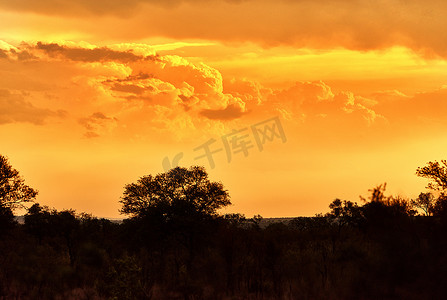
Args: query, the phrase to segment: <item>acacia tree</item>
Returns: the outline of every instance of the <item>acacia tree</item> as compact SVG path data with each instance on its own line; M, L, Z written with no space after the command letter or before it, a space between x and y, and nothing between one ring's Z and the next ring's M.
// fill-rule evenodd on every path
M231 204L229 195L220 182L213 182L209 180L207 172L203 167L194 166L189 168L177 167L166 172L155 176L149 175L141 177L137 182L126 185L124 194L120 201L122 205L121 212L134 217L126 222L130 227L129 236L134 237L136 242L140 243L149 249L158 249L154 253L161 251L172 259L168 261L160 260L161 268L173 270L169 277L175 278L176 286L182 286L185 299L189 298L187 292L191 283L189 277L194 268L194 260L203 252L215 233L217 210Z
M124 194L120 202L122 206L121 212L136 217L145 215L152 210L160 211L164 217L169 219L176 215L198 214L211 216L217 214L217 209L224 207L231 204L228 192L220 182L212 182L208 179L208 175L204 167L194 166L189 168L176 167L164 173L159 174L155 176L149 175L141 177L136 183L132 183L125 186Z
M447 186L447 161L442 159L440 163L436 161L433 162L429 161L426 166L417 168L416 173L417 176L426 178L430 180L427 186L427 188L440 192L439 196L435 198L427 196L422 198L422 204L426 206L426 212L423 207L424 212L428 213L429 215L442 216L447 217L447 192L446 194Z
M426 178L432 181L428 184L427 188L434 190L443 191L447 188L447 161L442 159L440 163L436 161L433 162L429 161L426 166L417 168L416 173L417 176Z
M24 183L24 179L20 176L18 171L12 167L6 156L0 155L0 206L11 209L12 210L19 207L23 207L25 202L32 202L35 198L38 192L32 188L28 186Z

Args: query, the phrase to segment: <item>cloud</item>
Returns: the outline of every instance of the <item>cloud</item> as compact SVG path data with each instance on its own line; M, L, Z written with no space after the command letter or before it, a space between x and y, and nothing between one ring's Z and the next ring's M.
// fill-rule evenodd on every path
M44 0L37 2L30 0L19 0L12 2L5 0L0 0L0 7L11 10L20 11L36 12L38 13L52 15L56 14L69 15L107 15L109 14L121 16L128 16L137 13L137 9L141 4L146 3L168 8L173 8L185 1L181 0L167 0L163 1L151 0L129 0L125 2L118 0L107 0L89 1L85 0L65 1ZM203 0L198 2L204 2Z
M263 86L257 82L251 81L247 79L240 79L232 78L230 79L223 79L223 92L231 94L235 97L239 98L251 107L261 104L265 94L271 93L271 90Z
M0 0L0 6L3 10L24 11L53 16L42 22L41 28L62 34L73 31L86 37L92 37L96 40L142 40L153 37L166 37L178 40L202 40L235 43L253 42L264 47L274 47L280 45L291 45L295 47L322 49L344 48L362 51L379 50L396 46L408 47L426 57L442 56L447 59L447 21L443 14L447 8L447 2L438 0L420 1L415 0L403 1L350 1L344 0L336 1L286 0L282 1L268 0L227 1L223 0L206 1L184 0L157 1L153 0L109 1L87 1L83 0L63 1L45 0L41 1L21 0L14 1ZM63 19L62 25L60 15L69 15L75 17L69 20ZM72 55L90 59L89 55L77 53ZM18 22L17 27L24 26L25 22ZM106 15L113 15L119 17L110 17ZM22 17L27 20L29 15Z
M21 61L27 61L34 60L38 59L38 57L34 55L27 51L23 51L16 53L17 55L17 59ZM12 49L11 52L14 52Z
M48 118L53 117L64 117L66 113L63 111L53 111L49 109L38 108L28 101L26 101L23 95L19 93L14 93L8 90L0 89L0 124L17 123L31 123L37 125L43 125Z
M129 138L153 135L155 131L166 138L172 137L176 139L199 137L205 134L222 135L235 126L244 126L278 115L295 126L309 126L316 130L330 132L334 130L346 130L359 131L383 122L389 118L393 118L393 111L388 114L381 104L380 93L371 97L360 96L348 91L335 91L324 81L299 81L287 87L281 88L268 87L248 79L226 78L216 69L200 62L194 63L182 57L173 55L159 55L150 52L150 47L138 44L139 54L134 53L130 44L122 46L110 46L99 48L93 45L83 45L71 43L57 44L36 43L23 45L5 50L10 58L5 66L11 70L2 77L16 76L17 80L11 81L4 79L0 81L5 87L29 93L40 107L49 107L54 110L41 110L28 103L29 110L34 109L40 112L34 115L35 120L43 120L55 113L54 107L62 108L69 112L88 138L106 135L118 135ZM28 53L32 63L18 59L17 53ZM32 80L36 80L41 84L40 89L30 89ZM22 101L15 106L20 107L27 106ZM22 77L20 89L16 85Z
M72 48L54 43L46 44L41 42L37 42L35 48L42 51L50 57L65 58L75 61L88 62L100 62L109 61L128 62L141 60L148 59L154 59L154 57L148 56L144 57L136 55L129 51L118 51L112 50L106 47L89 49L83 48Z
M219 109L215 110L211 109L206 109L200 112L200 114L210 119L215 120L230 120L234 119L239 118L244 115L244 111L240 107L234 104L230 104L232 105L228 105L225 109Z
M130 75L125 78L121 78L109 79L103 82L105 85L109 86L110 90L116 92L116 96L126 98L124 99L134 100L138 99L143 100L151 100L151 95L155 89L154 77L151 75L143 73L140 73L136 75Z
M154 89L151 87L147 87L147 88L136 85L130 84L123 84L115 83L111 88L111 90L120 92L131 93L136 95L140 95L145 92L143 91Z
M79 119L79 123L87 130L84 135L85 137L89 138L93 138L98 137L105 133L109 132L117 126L118 121L116 118L107 116L101 112L96 112L91 115L87 117L81 118Z
M333 92L330 86L321 81L313 82L297 82L291 87L275 91L267 97L267 101L273 104L275 108L290 119L302 122L322 122L333 125L343 123L362 127L371 125L378 120L384 120L384 117L378 114L373 110L375 102L371 100L355 95L350 91ZM372 105L373 108L367 107Z
M118 0L107 1L101 0L92 2L92 1L79 0L71 1L60 1L46 0L37 2L30 0L18 0L13 3L6 0L0 0L0 7L11 10L33 12L52 15L57 14L68 15L85 14L89 15L94 14L104 15L102 14L128 15L136 10L135 9L141 1L137 0L130 0L125 3Z
M0 49L0 59L3 58L8 58L7 51L6 51L2 49Z
M0 59L4 58L5 59L12 60L25 61L38 60L38 57L34 55L30 52L26 50L22 50L14 48L9 48L11 49L0 49Z
M447 120L445 116L447 109L447 87L444 86L436 90L427 92L420 92L410 96L404 94L398 91L389 91L377 93L374 96L378 103L376 107L377 111L385 115L389 115L391 121L398 122L405 124L421 124L421 122L428 123L433 122L447 124Z

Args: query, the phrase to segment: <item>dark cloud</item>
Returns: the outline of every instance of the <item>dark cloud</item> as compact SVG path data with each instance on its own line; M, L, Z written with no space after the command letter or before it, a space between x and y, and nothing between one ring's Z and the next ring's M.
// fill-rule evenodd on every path
M132 0L124 2L119 0L103 1L105 0L93 1L78 0L72 1L50 0L39 1L25 0L7 1L9 0L0 0L0 7L11 10L20 11L36 12L42 14L50 15L59 14L67 15L80 14L116 14L125 15L129 14L136 6L139 1Z
M245 114L240 107L234 104L230 104L224 109L206 109L201 111L200 113L201 115L213 120L230 120L238 118Z
M96 112L88 117L81 118L77 121L88 131L83 135L88 138L92 138L101 136L105 132L109 131L115 127L118 121L116 118L107 116L101 112Z
M138 40L156 36L178 39L202 39L229 42L254 42L266 47L282 45L319 49L345 48L364 51L384 49L395 46L402 46L410 48L425 56L438 56L447 57L447 22L445 15L447 8L447 2L438 0L419 1L415 0L363 1L335 0L337 1L287 0L278 1L274 0L213 0L209 1L201 0L133 0L125 1L117 0L99 1L77 0L70 1L54 0L33 1L29 0L0 0L0 8L13 10L28 11L40 14L70 15L80 19L81 24L70 25L68 21L61 30L84 31L95 39ZM126 16L126 18L100 18L107 14Z
M148 91L153 90L153 87L147 86L149 87L142 87L137 85L129 84L123 84L115 83L111 88L111 90L120 92L131 93L136 95L140 95L144 93L145 91L150 90Z
M38 58L27 50L16 50L12 48L8 50L4 50L0 49L0 58L14 59L14 58L20 61L38 60Z
M140 98L144 98L143 96L145 92L149 92L154 91L154 86L148 85L146 80L154 78L155 76L144 73L140 73L136 75L131 75L125 78L119 79L121 78L114 79L110 79L103 82L109 86L112 91L124 93L133 94L133 95L123 97L131 99L132 97L137 98L134 96L139 96Z
M132 95L123 97L125 99L131 101L138 100L142 100L147 102L151 102L153 99L152 97L146 96L139 96Z
M44 0L40 1L26 0L17 0L13 1L5 0L0 0L0 7L9 10L36 12L41 14L52 15L56 14L61 15L87 15L91 14L98 15L108 15L129 16L138 13L138 9L141 4L149 4L170 9L175 9L185 3L197 6L209 5L210 2L214 4L223 3L233 5L238 5L250 3L261 5L269 2L273 0L218 0L131 0L124 1L120 0L99 0L95 1L85 0L74 0L70 1L56 0ZM333 2L340 5L353 2L348 0L338 0L334 1L324 0L319 2L323 5ZM313 1L307 0L285 0L278 1L286 4L307 3Z
M36 56L25 50L17 53L17 58L22 61L35 60L39 59Z
M192 106L200 101L198 97L194 95L190 96L186 96L181 94L178 96L181 101L181 103L186 111L188 111L190 110Z
M116 79L110 80L110 79L105 81L106 83L123 82L132 82L137 80L141 80L153 78L155 77L151 74L144 73L140 72L139 74L135 75L131 75L121 79Z
M128 16L135 13L140 4L145 3L151 3L158 6L169 7L171 8L185 1L181 0L165 0L161 1L155 0L129 0L125 1L119 0L96 0L98 1L82 0L67 1L61 0L44 0L40 1L26 0L16 0L12 1L4 0L0 0L0 7L10 10L36 12L41 14L52 15L59 14L66 15L109 15ZM202 0L198 2L203 2L206 0Z
M4 89L0 89L0 124L14 123L19 122L24 122L31 123L37 125L43 125L46 119L50 117L64 117L67 112L61 111L53 111L48 109L44 109L36 107L31 103L24 99L23 95L11 93L10 91Z
M36 49L44 51L48 56L53 57L57 57L66 58L73 61L92 62L114 61L127 62L137 61L139 60L148 59L150 60L156 58L151 56L144 57L142 56L136 55L129 51L124 52L112 50L106 47L90 49L82 48L72 48L53 43L46 44L41 42L38 42L35 47Z
M89 138L93 138L100 137L100 135L94 132L89 131L85 133L84 136L84 137Z

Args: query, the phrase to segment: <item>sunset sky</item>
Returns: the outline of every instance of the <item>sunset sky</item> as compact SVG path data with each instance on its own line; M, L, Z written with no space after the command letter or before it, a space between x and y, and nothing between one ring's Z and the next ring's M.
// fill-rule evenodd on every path
M284 0L129 0L70 0L0 0L0 151L23 176L28 184L39 191L37 202L59 209L73 209L102 217L119 217L119 201L125 184L134 182L144 175L160 173L177 162L179 166L204 165L213 181L221 181L230 193L233 205L221 212L240 212L250 217L257 213L267 217L310 216L328 210L328 204L335 198L357 201L376 185L386 182L388 194L416 197L428 183L415 175L415 169L429 161L447 159L447 2L439 0L336 1ZM203 153L206 145L213 151L214 167Z

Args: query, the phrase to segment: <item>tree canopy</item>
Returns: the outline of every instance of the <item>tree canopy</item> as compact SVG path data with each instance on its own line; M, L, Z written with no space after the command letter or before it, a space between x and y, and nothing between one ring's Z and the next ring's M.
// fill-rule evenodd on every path
M423 177L431 180L427 187L434 190L438 190L442 191L447 189L447 161L442 159L440 163L436 161L433 162L429 161L426 166L417 168L416 173L417 176Z
M441 160L441 162L433 161L435 162L429 161L426 166L417 168L416 175L422 177L429 179L430 181L426 188L439 192L436 198L430 193L425 194L421 193L418 199L412 202L416 208L423 210L426 215L440 216L447 217L447 196L446 192L447 188L447 160Z
M18 171L11 166L7 157L0 155L0 205L7 208L14 209L18 207L22 207L24 203L33 201L37 194L37 191L32 188L28 186L24 183L24 179L20 176Z
M141 177L136 183L132 183L125 186L124 194L120 202L122 206L121 212L135 217L145 215L151 210L156 210L161 211L168 218L172 215L202 214L203 215L215 215L218 209L231 204L229 194L220 182L211 182L204 167L194 166L189 168L177 167L155 176L149 175Z

